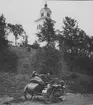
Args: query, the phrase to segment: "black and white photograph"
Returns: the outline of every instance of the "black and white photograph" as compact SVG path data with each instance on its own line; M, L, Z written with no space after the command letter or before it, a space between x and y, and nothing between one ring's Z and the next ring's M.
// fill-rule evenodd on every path
M0 105L93 105L93 0L0 0Z

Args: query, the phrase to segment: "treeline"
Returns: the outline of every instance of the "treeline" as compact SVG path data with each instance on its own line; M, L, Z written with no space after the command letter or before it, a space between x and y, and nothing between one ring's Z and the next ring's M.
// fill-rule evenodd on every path
M40 72L45 73L49 72L52 74L66 74L68 70L72 72L75 71L86 73L92 76L93 72L93 36L88 36L80 27L79 29L78 23L76 20L69 17L65 17L63 20L63 22L62 31L60 31L57 33L54 28L54 25L51 19L46 19L40 29L39 33L36 33L38 40L33 43L35 44L31 45L36 49L38 49L36 54L37 55L32 58L33 60L33 62L31 62L31 66L32 65L34 70L38 70ZM13 71L13 72L17 70L17 59L18 59L15 53L10 52L9 47L9 41L7 40L7 36L12 32L15 37L15 45L16 45L18 37L21 36L23 37L24 41L22 42L22 46L26 46L27 48L27 37L26 33L23 28L22 25L18 24L16 24L6 23L5 19L3 15L1 15L0 18L0 58L0 71L2 70L9 71ZM41 42L46 42L46 45L42 47L40 47L40 43L43 43ZM59 46L56 46L57 45Z
M61 35L62 35L64 44L63 43L64 47L65 57L69 63L70 65L70 70L72 71L76 71L85 73L91 75L93 75L93 36L88 36L83 30L78 27L78 24L76 20L74 19L68 18L70 17L65 17L64 22L63 20L64 25L63 27L63 31ZM77 66L78 70L75 70Z
M76 54L74 53L79 54L83 56L92 57L93 57L93 36L88 36L83 30L78 27L78 25L77 21L68 17L67 16L63 22L64 23L62 35L63 35L65 50L65 52L71 53Z
M56 33L54 27L54 25L51 19L46 19L46 20L41 28L39 33L37 33L38 38L38 42L40 43L42 42L46 42L46 44L43 48L43 51L45 51L44 55L42 54L40 54L44 57L36 57L39 59L37 59L40 64L39 66L41 66L43 72L47 72L56 73L65 72L69 70L73 72L74 71L86 73L90 75L92 75L93 71L92 68L93 70L93 36L88 36L80 27L79 29L78 22L76 20L69 17L65 17L65 19L63 21L64 25L62 27L62 31L59 31L59 33ZM58 44L58 46L57 46L59 50L56 49L56 44ZM39 54L41 53L43 52L39 52ZM40 58L40 62L39 60Z

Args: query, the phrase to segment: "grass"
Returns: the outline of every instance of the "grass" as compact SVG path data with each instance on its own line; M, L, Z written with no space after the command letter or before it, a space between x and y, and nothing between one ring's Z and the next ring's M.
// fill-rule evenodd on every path
M30 77L31 76L29 76L26 74L27 75L19 74L16 75L12 73L11 74L7 73L2 72L4 73L0 73L0 96L8 95L9 96L15 97L19 97L23 95L23 89L26 84L29 83Z
M23 95L23 89L26 84L29 83L30 77L31 79L31 74L33 70L32 66L31 65L33 57L34 55L35 57L36 51L37 50L31 50L29 53L27 49L28 48L11 46L10 45L9 50L13 53L17 55L17 58L18 56L16 71L18 72L13 73L9 72L11 73L8 72L10 70L8 69L7 68L7 72L4 72L5 71L0 72L0 95L1 97L5 95L16 97L17 95L17 97L21 95ZM6 65L8 65L7 62Z
M30 82L31 76L28 74L23 75L25 74L18 74L8 73L2 72L4 73L0 73L0 95L1 97L6 95L14 98L15 99L19 97L23 96L23 90L26 84L28 84ZM67 89L68 93L70 89L70 92L80 93L82 94L89 93L93 93L93 77L92 77L85 75L78 74L76 73L77 74L74 73L74 77L74 79L72 75L73 75L73 74L70 74L67 78L66 76L65 79L67 82ZM76 75L78 76L75 77L75 75Z
M93 93L93 77L86 75L85 75L78 73L74 73L70 74L67 78L66 76L65 79L66 80L68 85L68 89L72 92L84 94Z

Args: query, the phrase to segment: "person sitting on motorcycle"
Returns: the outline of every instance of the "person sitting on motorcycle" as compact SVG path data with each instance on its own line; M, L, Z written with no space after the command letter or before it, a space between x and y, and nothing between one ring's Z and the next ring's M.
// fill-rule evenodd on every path
M39 74L35 71L32 72L32 77L34 77L38 75Z
M52 80L50 73L47 73L46 77L46 81L49 82Z
M35 71L33 71L31 82L35 83L42 84L44 83L42 79L43 78L40 78L39 74Z
M66 84L64 80L60 80L60 83L63 90L63 94L65 94Z
M66 84L64 80L60 80L61 85L63 88Z

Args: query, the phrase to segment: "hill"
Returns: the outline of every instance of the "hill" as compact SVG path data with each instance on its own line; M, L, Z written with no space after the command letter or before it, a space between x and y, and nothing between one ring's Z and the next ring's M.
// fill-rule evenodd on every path
M10 48L10 52L11 51L16 54L18 58L17 63L17 72L20 73L24 73L28 72L29 73L33 71L33 69L31 65L33 61L34 60L32 60L35 55L37 51L35 49L31 49L30 53L28 50L29 49L25 47L21 47L11 46Z
M14 97L14 98L22 96L23 92L23 89L26 84L30 82L32 72L34 68L33 66L33 62L35 62L35 57L37 52L41 50L39 49L31 49L31 51L28 51L28 49L23 47L16 47L10 46L10 48L9 48L11 52L16 54L17 58L17 65L16 70L18 71L10 73L8 72L0 72L0 94L1 96L6 95ZM67 85L67 91L79 93L92 93L93 91L93 77L91 76L85 75L80 73L68 71L68 75L67 75L64 77L61 78L64 79L66 81ZM38 68L37 70L39 70Z

